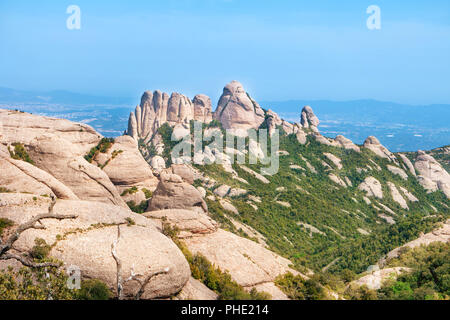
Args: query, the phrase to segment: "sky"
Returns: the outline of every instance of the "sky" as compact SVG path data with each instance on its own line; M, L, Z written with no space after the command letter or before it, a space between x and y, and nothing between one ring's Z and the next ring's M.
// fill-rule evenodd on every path
M450 103L450 0L423 1L361 0L346 1L240 0L88 1L76 0L34 1L0 0L0 86L33 91L68 90L81 93L119 97L136 97L136 102L144 90L178 91L191 97L199 93L208 94L216 104L225 83L238 79L256 100L274 101L297 99L319 99L340 100L373 99L412 104ZM69 5L78 5L81 11L81 29L69 30L65 24L70 15L65 12ZM381 30L368 30L366 23L370 15L365 10L371 5L378 5L381 13Z

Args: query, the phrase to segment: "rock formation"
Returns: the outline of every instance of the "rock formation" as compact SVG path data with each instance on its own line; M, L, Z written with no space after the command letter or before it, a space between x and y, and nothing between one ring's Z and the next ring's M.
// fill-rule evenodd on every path
M416 176L416 173L413 165L409 159L403 154L400 153L399 155L401 159L406 166L410 173L414 176Z
M366 192L368 196L372 196L381 199L383 198L383 195L381 183L376 179L373 177L367 177L357 188Z
M396 161L396 159L394 155L386 148L381 144L377 138L373 136L369 136L365 141L364 143L364 147L374 152L377 156L388 159L388 160L392 161Z
M408 179L408 175L401 169L395 166L389 165L387 165L387 169L394 174L398 175L399 176L404 180L406 180Z
M431 192L435 191L440 190L450 199L450 174L431 156L420 150L416 159L415 165L415 169L419 172L418 180L421 185L426 189Z
M80 268L82 276L89 279L98 279L104 282L113 292L117 293L117 281L118 271L122 280L123 298L134 298L142 287L136 280L127 280L133 275L142 281L151 273L168 268L168 272L155 277L148 285L142 288L142 299L161 298L173 295L182 289L189 279L190 273L189 265L183 255L175 244L158 231L151 221L146 218L117 206L96 202L75 200L58 200L53 210L55 214L66 216L74 215L75 219L58 220L54 219L42 219L41 222L45 229L30 229L22 233L14 245L14 252L20 254L29 252L35 244L35 239L40 238L52 246L49 255L64 262L65 268L72 265ZM3 195L0 204L0 217L10 219L16 224L22 224L28 221L38 213L46 212L50 202L50 198L40 197L33 201L33 195L12 193ZM121 261L121 268L118 270L114 255Z
M153 92L148 91L143 94L140 105L137 106L134 112L131 112L129 119L127 134L131 136L136 140L140 138L149 141L156 132L159 127L166 123L172 126L179 124L188 124L191 120L195 120L208 123L212 118L211 102L208 96L202 95L196 95L192 101L187 97L178 93L172 93L170 96L157 90Z
M106 202L122 206L127 208L118 191L104 171L97 166L85 161L84 156L101 141L102 136L89 126L64 120L5 110L0 110L0 145L3 145L2 151L7 146L18 143L22 145L37 168L41 169L68 188L58 187L65 194L60 197L69 199L73 199L73 194L80 199ZM54 184L54 179L48 177L42 177L46 182ZM22 172L26 166L32 171L39 172L23 164ZM56 189L52 189L53 193L59 193ZM71 189L72 194L66 190Z
M93 161L102 167L104 172L107 174L113 184L118 188L120 193L132 187L138 187L145 188L151 191L155 190L158 183L157 178L153 176L151 168L139 152L137 142L131 137L126 135L116 138L111 148L105 153L100 153L95 157Z
M408 207L407 203L400 193L396 186L396 185L391 182L387 182L387 184L390 190L392 198L396 202L404 209L408 209Z
M153 196L149 202L147 211L154 211L168 209L193 209L200 208L206 212L207 208L206 204L201 194L195 187L190 184L193 180L192 176L187 173L188 170L175 169L171 168L162 171L159 178L159 182ZM185 174L184 179L179 175L174 173L174 171L180 174Z
M264 111L245 91L241 83L237 81L232 81L223 88L223 93L219 100L218 106L214 114L214 119L219 120L225 129L231 129L238 133L244 134L249 128L257 129L265 119L265 115Z
M349 139L341 135L337 135L335 139L335 140L339 146L343 147L345 149L353 150L357 152L360 152L360 148L356 145Z
M308 128L316 132L318 132L319 120L315 114L310 106L306 106L302 109L301 116L301 124L304 128Z

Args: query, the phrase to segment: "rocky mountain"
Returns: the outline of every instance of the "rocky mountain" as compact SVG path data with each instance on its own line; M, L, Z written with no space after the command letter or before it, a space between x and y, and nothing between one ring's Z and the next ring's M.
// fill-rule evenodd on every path
M102 282L117 299L168 299L293 299L301 297L315 299L359 298L345 279L352 273L353 285L374 284L372 290L383 290L382 280L392 273L412 272L412 266L391 266L376 273L367 271L385 267L385 258L392 259L402 246L414 247L411 243L449 242L445 223L450 215L449 173L430 153L392 153L375 137L369 136L361 146L340 135L333 139L323 136L318 130L319 120L309 105L299 110L298 122L285 121L273 111L264 109L247 94L239 82L233 81L226 85L214 113L210 98L200 94L191 99L178 93L144 92L139 106L131 113L126 134L115 139L103 137L88 125L10 110L0 110L0 270L41 265L59 260L63 271L70 266L78 266L84 280L93 279ZM210 143L193 155L194 163L182 157L172 158L171 151L177 146L176 140L191 135L191 125L196 121L200 123L203 137L219 135L227 130L233 135L247 136L247 129L267 129L272 139L276 128L280 130L279 149L274 151L279 158L279 170L270 175L262 169L267 165L262 145L246 136L243 147L221 149ZM250 164L249 157L255 153L260 161ZM37 249L46 251L45 256L36 256ZM314 296L307 290L312 286L316 288Z

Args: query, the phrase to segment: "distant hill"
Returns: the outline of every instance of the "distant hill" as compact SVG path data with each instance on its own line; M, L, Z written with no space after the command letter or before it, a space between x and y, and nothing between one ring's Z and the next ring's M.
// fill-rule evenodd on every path
M259 104L265 109L271 109L279 114L283 118L290 121L299 121L300 109L306 105L310 105L321 120L319 129L325 136L334 137L341 134L360 144L370 135L374 135L391 150L396 152L405 151L429 150L450 144L450 127L448 123L450 118L450 105L440 104L416 106L373 100L340 101L318 100L290 100L288 101L264 101ZM106 97L82 94L61 90L42 92L26 91L0 87L0 107L18 109L38 114L64 118L89 123L103 134L115 136L120 135L127 126L127 118L133 107L138 101L134 98L122 97Z
M134 99L123 97L106 97L89 95L60 90L44 92L38 92L17 90L8 88L0 87L0 103L32 103L67 104L73 105L76 104L104 104L108 105L112 104L117 105L134 103Z
M271 101L261 102L261 106L266 109L271 109L287 120L299 121L298 117L303 106L310 105L321 120L320 130L324 135L332 137L341 134L358 143L362 143L368 135L374 135L392 151L414 151L420 149L427 150L446 145L450 142L450 128L449 124L450 114L450 105L441 104L427 105L409 105L372 100L339 101L317 100L292 100L288 101Z

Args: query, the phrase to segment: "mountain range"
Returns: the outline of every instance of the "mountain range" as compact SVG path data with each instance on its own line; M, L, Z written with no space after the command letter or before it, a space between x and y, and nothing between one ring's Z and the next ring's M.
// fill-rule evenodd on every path
M191 99L183 94L146 91L128 117L128 124L121 129L125 133L115 138L105 137L88 124L34 114L14 109L0 109L0 298L37 299L86 299L95 298L136 299L376 299L449 299L449 282L450 199L449 146L443 146L432 151L392 152L371 134L361 145L342 135L331 138L323 135L320 129L321 121L311 106L304 106L292 122L273 111L262 107L236 80L226 84L214 112L210 97L200 94ZM267 129L269 142L279 140L278 149L266 151L263 144L250 135L252 129ZM75 269L82 279L80 289L68 290L65 284ZM218 141L225 133L241 143L223 148ZM279 165L274 172L267 171L267 160L277 159ZM192 148L196 133L205 138L201 148ZM180 146L188 154L179 154Z
M450 140L450 130L447 119L450 119L450 105L445 104L423 105L409 105L373 100L337 101L324 100L291 100L287 101L264 101L260 102L263 109L271 109L288 121L298 121L297 116L303 106L310 105L314 107L315 112L321 120L320 128L324 135L331 137L341 134L358 143L362 143L367 136L374 135L378 137L381 142L393 151L412 151L420 149L428 150L448 144ZM39 114L69 119L75 121L89 123L103 134L109 136L119 136L127 120L129 106L136 103L136 98L120 97L105 97L93 95L88 95L63 91L33 92L0 87L0 106L18 109Z

